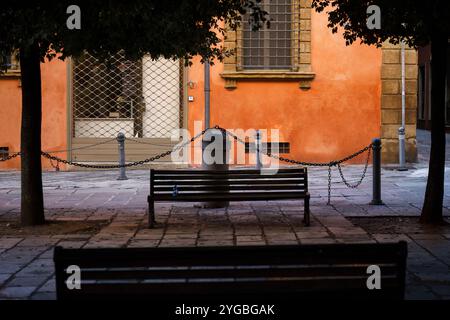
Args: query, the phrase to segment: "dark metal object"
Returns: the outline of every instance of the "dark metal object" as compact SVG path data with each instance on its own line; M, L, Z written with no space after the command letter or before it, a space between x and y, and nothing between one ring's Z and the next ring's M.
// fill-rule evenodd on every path
M383 205L381 198L381 151L382 147L381 143L381 139L374 139L372 144L373 152L373 199L370 205Z
M123 133L119 133L117 139L119 146L118 145L119 155L119 164L121 167L119 168L120 172L119 176L117 180L128 180L126 174L125 159L125 136Z
M58 300L138 300L170 302L176 301L204 303L213 301L222 303L231 299L247 301L249 297L254 301L269 301L273 303L292 301L296 303L302 299L355 299L359 300L384 299L404 300L407 251L407 242L382 244L346 244L283 246L155 248L68 249L56 247L54 253L56 280L56 292ZM367 272L372 265L380 267L381 290L369 290L367 283L370 276ZM70 266L78 266L81 270L81 290L69 290L67 283L73 275L67 272Z

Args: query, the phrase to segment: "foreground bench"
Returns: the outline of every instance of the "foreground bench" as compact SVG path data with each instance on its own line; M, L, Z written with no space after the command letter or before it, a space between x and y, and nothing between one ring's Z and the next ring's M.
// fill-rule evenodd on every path
M262 175L260 170L240 170L218 171L196 170L150 170L150 193L148 197L149 211L149 228L153 227L155 222L155 214L154 203L158 201L173 202L198 202L209 201L213 202L230 201L260 201L304 199L304 224L310 226L310 216L307 172L307 168L295 168L291 169L281 169L272 175Z
M351 298L364 299L369 298L404 299L405 271L407 248L405 241L394 244L367 244L290 246L187 248L115 249L65 249L57 247L54 253L57 299L146 299L169 301L227 301L234 299L274 301L304 298ZM378 265L381 269L381 290L368 290L367 285L367 268L372 265ZM74 265L81 267L81 290L69 290L66 283L70 276L66 271L68 267Z

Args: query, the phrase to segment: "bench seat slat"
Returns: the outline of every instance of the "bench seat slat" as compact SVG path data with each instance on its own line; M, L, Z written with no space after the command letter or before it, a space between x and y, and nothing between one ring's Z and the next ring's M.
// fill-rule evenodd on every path
M402 299L402 295L399 291L400 283L394 280L383 282L383 291L375 290L370 291L365 288L366 279L351 280L347 279L328 281L318 280L277 281L219 282L191 283L142 283L134 284L130 283L94 284L82 285L83 290L72 290L73 292L67 293L66 299L105 299L105 292L109 298L125 299L148 298L164 301L178 299L183 301L196 299L202 302L215 299L222 301L222 299L244 298L252 297L252 299L270 299L273 303L274 299L319 299L329 298L342 299L369 299L378 297L378 299Z
M223 184L242 185L246 185L249 189L253 185L265 185L269 184L276 185L282 185L291 184L295 183L305 185L305 180L271 180L255 180L249 179L233 180L229 180L225 182L210 180L172 180L154 181L153 185L155 186L159 185L163 186L186 185L219 185Z
M166 174L168 175L155 174L153 178L157 181L172 180L225 180L236 179L267 180L274 179L272 180L287 179L305 179L305 173L289 173L272 175L250 174L235 174L231 173L227 175L207 174L191 174L187 175L179 174Z
M235 185L231 184L229 185L213 185L209 186L195 185L177 185L177 191L217 191L240 190L245 191L250 189L247 185ZM268 191L272 190L274 191L281 190L301 190L306 191L306 186L299 184L271 185L266 184L256 185L252 185L251 191L262 191L266 190ZM155 186L154 188L155 194L161 192L173 192L175 186L164 185L166 186Z
M120 270L108 269L104 270L92 269L82 269L83 280L108 280L121 279L136 280L140 281L152 279L171 279L226 278L235 278L242 277L246 278L279 277L320 277L353 276L359 276L363 275L367 278L366 272L368 264L354 267L334 265L327 267L324 266L308 267L265 269L235 269L218 269L214 270L208 269L194 269L152 270L142 270L130 268L129 270ZM380 267L382 278L396 276L398 271L398 267L394 265Z
M170 202L175 201L198 202L207 201L248 201L252 200L257 201L280 200L287 200L300 199L306 197L306 192L302 191L301 192L295 191L293 192L252 192L240 193L226 192L218 193L220 192L202 193L181 193L175 197L171 194L163 194L155 193L153 199L156 201L166 201Z
M130 267L155 267L218 266L255 266L305 264L319 265L324 264L365 264L369 263L381 265L395 261L403 254L401 246L390 244L358 244L346 245L334 244L332 245L318 245L251 247L185 248L131 248L121 249L117 248L109 249L63 249L59 259L70 265L77 263L81 268Z
M155 171L155 174L160 175L171 175L175 173L179 173L180 175L203 174L207 175L211 174L211 170L193 169L179 169L174 172L174 170L159 170ZM232 174L248 174L261 175L261 170L253 169L231 169L229 170L214 170L213 173L216 174L221 174L225 175ZM275 171L280 174L286 173L290 174L294 173L307 173L307 168L301 167L296 167L294 168L281 168Z

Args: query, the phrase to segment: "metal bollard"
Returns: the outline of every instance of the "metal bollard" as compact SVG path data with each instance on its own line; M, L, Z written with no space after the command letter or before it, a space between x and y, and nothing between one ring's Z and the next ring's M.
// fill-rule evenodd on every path
M383 205L381 198L381 148L382 150L381 139L373 139L373 147L372 145L373 151L373 199L370 205Z
M257 170L261 170L262 169L261 152L261 135L260 130L257 130L256 133L255 146L256 164L256 168Z
M398 171L408 171L407 167L406 166L406 161L405 156L406 158L405 135L405 129L404 127L400 127L398 132L399 136L399 166Z
M123 167L120 167L120 174L117 180L128 180L127 176L126 175L126 168L124 167L125 163L125 136L123 133L119 133L117 137L119 152L119 165Z

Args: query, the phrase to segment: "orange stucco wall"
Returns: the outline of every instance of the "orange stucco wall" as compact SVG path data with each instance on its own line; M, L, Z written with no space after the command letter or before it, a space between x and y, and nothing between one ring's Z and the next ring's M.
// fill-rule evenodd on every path
M42 131L42 150L48 151L59 150L65 150L67 147L67 71L66 63L57 60L41 65L42 79L43 108ZM9 147L10 152L20 151L21 98L20 80L4 77L0 79L0 146ZM10 170L20 168L20 158L6 163L0 163L0 170ZM43 160L43 165L44 169L53 169L49 161ZM64 154L57 155L64 157Z
M310 90L300 90L298 81L239 81L236 90L225 90L225 82L220 75L224 66L218 62L211 70L211 124L233 129L279 129L281 135L280 142L291 142L291 152L289 157L305 161L329 162L346 156L369 144L373 138L380 136L381 72L382 54L380 49L357 44L347 47L342 36L332 34L327 27L326 15L312 12L312 70L317 75ZM42 150L63 150L67 148L67 64L56 60L42 65L43 103ZM2 77L0 81L0 146L9 147L11 151L20 150L21 91L18 80ZM202 121L204 113L204 70L197 57L188 71L188 79L197 85L188 89L188 94L196 100L188 104L188 128L193 132L194 121ZM0 170L20 169L20 159L0 164ZM43 160L44 169L53 169L49 162ZM354 161L360 163L366 160L362 157ZM66 154L57 154L62 158Z
M291 142L291 158L307 161L316 161L327 162L345 157L366 146L376 137L380 137L381 71L382 58L380 49L355 44L346 48L344 39L339 35L332 34L327 27L326 15L313 13L312 20L312 71L317 74L310 90L304 91L300 89L298 81L289 82L281 81L239 81L236 89L231 91L224 88L225 83L220 74L223 70L223 65L217 62L211 71L211 125L219 125L226 128L280 129L281 142ZM203 68L197 59L188 72L189 80L197 84L188 94L195 98L195 102L189 104L189 129L193 131L193 121L203 121L204 109L204 89ZM354 162L362 162L366 160L361 157Z

